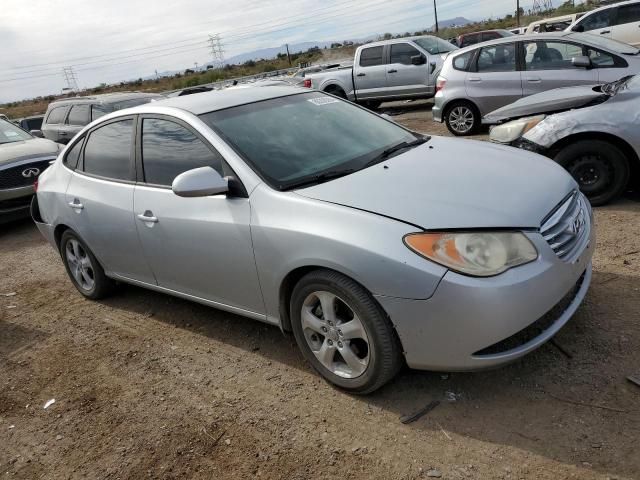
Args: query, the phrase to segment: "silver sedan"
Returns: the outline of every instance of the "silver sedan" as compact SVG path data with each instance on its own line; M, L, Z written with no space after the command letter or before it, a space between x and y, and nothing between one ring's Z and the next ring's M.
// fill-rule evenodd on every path
M560 166L537 155L500 146L419 135L362 108L323 93L273 85L184 96L113 113L89 125L73 139L51 168L41 176L32 214L41 232L61 255L71 280L80 293L94 300L112 292L115 281L134 284L250 317L292 331L305 357L329 381L356 394L374 391L392 378L405 361L411 368L450 371L482 369L514 361L545 343L569 320L584 298L590 283L594 236L590 208L571 177Z

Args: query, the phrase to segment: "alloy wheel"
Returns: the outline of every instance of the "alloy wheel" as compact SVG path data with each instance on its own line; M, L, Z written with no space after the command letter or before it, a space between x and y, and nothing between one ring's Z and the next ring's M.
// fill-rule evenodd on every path
M66 245L66 258L72 275L78 285L85 291L91 291L95 285L95 278L93 265L89 256L77 239L70 239Z
M453 130L454 130L458 133L463 134L468 133L473 127L475 121L474 112L469 107L463 106L455 106L449 114L449 124Z
M340 377L350 379L357 378L363 374L369 365L369 340L364 325L352 308L343 300L334 294L326 291L317 291L308 295L303 304L301 315L301 324L305 339L312 352L321 364L332 373Z

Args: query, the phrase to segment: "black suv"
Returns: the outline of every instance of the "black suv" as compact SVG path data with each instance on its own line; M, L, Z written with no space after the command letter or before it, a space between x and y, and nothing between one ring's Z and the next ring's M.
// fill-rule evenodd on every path
M75 97L52 102L48 107L41 129L44 137L59 143L66 144L85 126L92 121L102 116L115 111L140 105L155 100L166 98L159 94L132 92L122 92L82 97Z

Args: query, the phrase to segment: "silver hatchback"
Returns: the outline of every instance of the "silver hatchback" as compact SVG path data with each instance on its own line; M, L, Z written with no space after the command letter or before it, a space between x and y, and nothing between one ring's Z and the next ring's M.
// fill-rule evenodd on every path
M478 130L486 114L526 96L561 87L612 82L630 74L640 73L640 56L637 48L612 40L582 33L560 32L509 37L476 45L455 52L447 57L437 82L433 119L439 122L445 122L450 132L457 136L471 135Z
M590 282L594 241L590 208L573 180L560 166L535 154L501 146L419 135L353 104L319 92L275 86L225 90L179 97L110 114L91 124L72 140L51 168L41 176L32 214L42 233L60 253L72 283L86 298L100 298L111 291L116 280L160 291L270 323L293 333L302 352L312 365L333 384L357 393L371 392L392 378L405 361L412 368L452 371L493 367L518 359L543 344L567 322L583 300Z

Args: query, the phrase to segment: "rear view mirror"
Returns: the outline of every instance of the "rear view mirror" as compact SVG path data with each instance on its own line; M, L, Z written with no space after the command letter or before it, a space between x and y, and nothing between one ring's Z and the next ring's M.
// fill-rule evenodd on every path
M217 171L210 167L201 167L184 172L176 177L172 184L172 189L175 194L182 197L202 197L227 193L229 189L228 180L221 177Z
M411 63L414 65L422 65L426 63L426 58L424 55L420 54L421 55L416 55L411 57Z
M44 135L42 131L40 130L30 130L30 134L34 136L34 137L43 138L44 138Z
M581 33L585 31L584 25L577 25L572 28L572 31L576 32L580 32Z
M583 68L589 68L592 66L590 58L586 56L576 56L578 57L573 57L571 60L572 64L574 67Z

